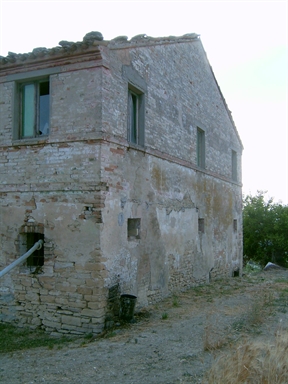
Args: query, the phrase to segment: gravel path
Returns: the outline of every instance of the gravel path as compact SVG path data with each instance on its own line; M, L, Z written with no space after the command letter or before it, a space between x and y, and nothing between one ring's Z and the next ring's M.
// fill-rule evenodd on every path
M235 278L223 281L218 281L209 285L193 289L148 308L145 312L136 317L136 323L111 331L106 337L90 340L78 339L60 349L50 349L40 348L0 355L0 383L11 384L65 383L82 384L99 383L103 384L162 383L168 384L187 383L201 383L204 375L209 369L215 358L246 337L253 339L258 338L271 341L278 326L288 329L288 302L277 299L282 289L288 291L288 271L272 271L259 274L253 278ZM275 300L279 305L275 307Z

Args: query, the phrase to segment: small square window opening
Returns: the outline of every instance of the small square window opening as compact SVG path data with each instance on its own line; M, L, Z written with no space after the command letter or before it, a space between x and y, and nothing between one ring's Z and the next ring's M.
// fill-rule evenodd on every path
M140 235L141 219L139 218L135 218L133 219L129 218L127 222L127 230L128 240L140 239Z
M205 218L199 218L198 221L198 230L200 233L204 233L205 232L204 219Z

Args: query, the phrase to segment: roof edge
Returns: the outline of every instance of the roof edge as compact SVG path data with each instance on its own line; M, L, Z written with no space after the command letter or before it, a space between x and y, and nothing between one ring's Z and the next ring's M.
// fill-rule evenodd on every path
M56 56L70 56L87 52L87 51L100 46L107 46L110 48L116 48L138 46L149 45L166 43L185 42L185 41L198 40L200 35L194 33L190 33L177 37L176 36L160 37L155 38L148 36L145 34L136 35L129 40L127 36L119 36L109 40L104 40L102 33L95 31L93 31L86 34L81 42L74 42L63 40L60 41L58 46L50 48L42 47L33 48L32 52L24 53L19 53L9 52L6 57L0 55L0 68L12 66L19 64L23 64L27 61L33 61L50 59Z

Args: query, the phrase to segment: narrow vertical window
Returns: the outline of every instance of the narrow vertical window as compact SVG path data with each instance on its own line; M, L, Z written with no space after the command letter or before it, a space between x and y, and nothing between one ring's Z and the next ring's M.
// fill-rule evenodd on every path
M236 181L238 180L237 169L237 152L233 150L232 151L232 178L235 182Z
M138 100L138 96L134 94L131 92L129 92L129 109L130 129L130 142L137 144L138 142L138 121L139 115L138 117L139 111L138 113L139 109L138 104L139 104Z
M132 143L137 145L144 146L144 94L133 87L128 91L128 141Z
M49 119L50 115L49 108L50 103L49 96L49 83L48 79L43 81L36 81L29 83L22 84L20 87L20 92L21 106L20 110L21 115L20 120L20 138L27 138L36 137L42 135L48 135L49 131Z
M202 168L205 168L205 133L202 129L198 128L197 129L197 165Z
M200 233L204 233L205 232L204 219L205 218L199 218L198 221L198 230Z

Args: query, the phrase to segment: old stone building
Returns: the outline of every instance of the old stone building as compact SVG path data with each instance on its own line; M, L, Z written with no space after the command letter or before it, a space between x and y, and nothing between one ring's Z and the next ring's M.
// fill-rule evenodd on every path
M44 247L2 278L0 283L0 320L41 327L50 332L75 333L100 332L111 313L109 306L109 292L137 295L137 307L143 307L172 293L202 283L219 276L232 276L242 272L241 169L242 144L225 101L217 83L198 35L188 34L181 37L154 38L140 35L128 40L123 36L106 42L99 32L86 34L82 42L60 41L58 48L38 48L27 54L9 53L7 57L0 57L0 184L1 236L0 269L4 268L28 250L39 239L44 239Z

